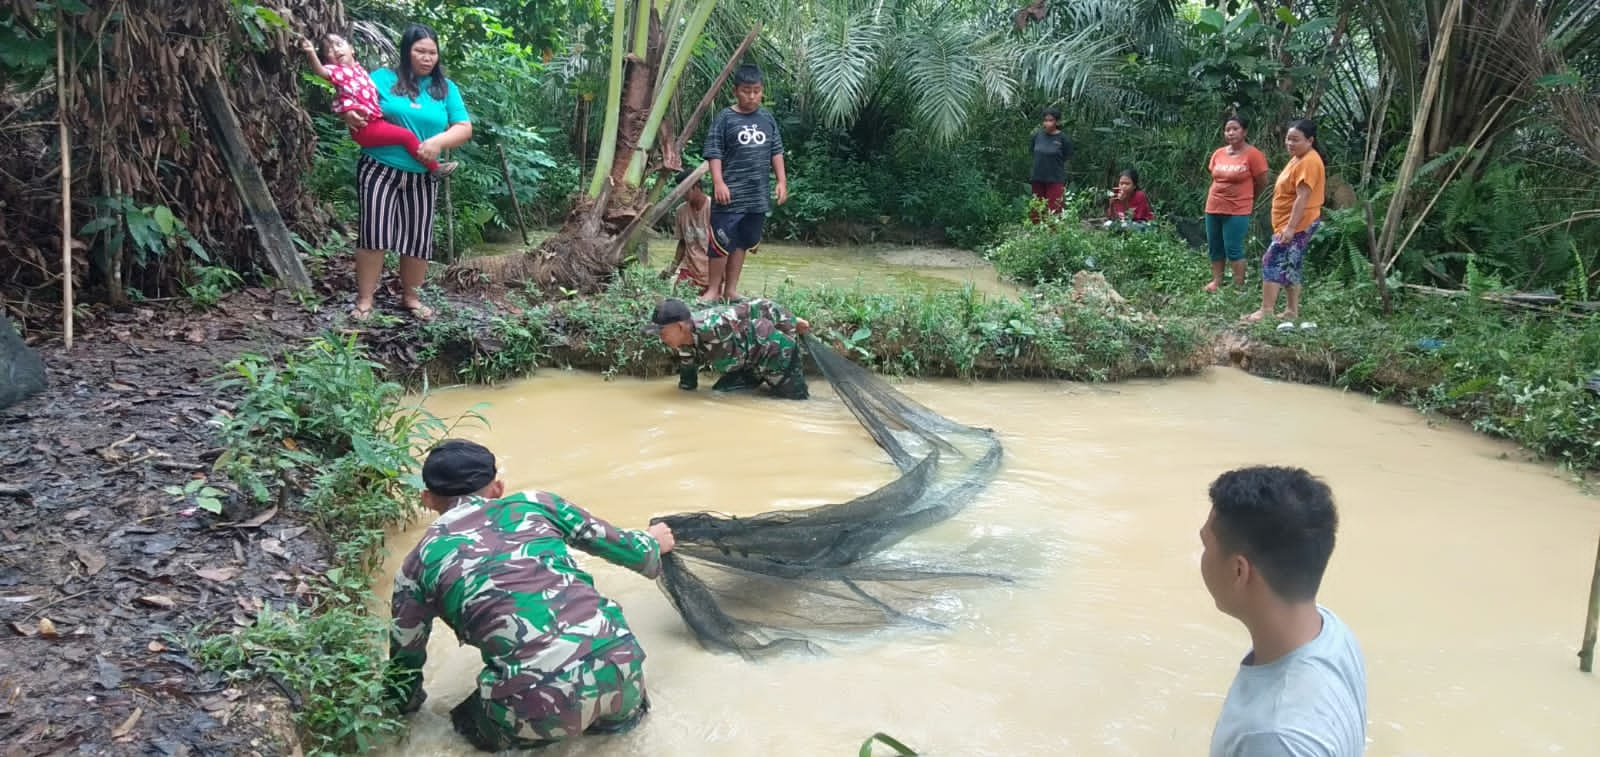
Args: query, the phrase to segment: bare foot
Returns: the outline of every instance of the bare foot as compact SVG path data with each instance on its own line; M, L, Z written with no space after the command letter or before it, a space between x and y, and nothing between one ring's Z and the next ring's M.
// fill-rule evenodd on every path
M358 303L350 312L349 316L352 321L363 322L369 319L372 314L372 304L363 305Z
M416 319L424 322L431 321L435 315L435 311L428 306L420 302L404 305Z
M1204 288L1204 292L1212 293L1216 292L1219 288L1219 282L1214 280L1207 284Z
M1241 320L1248 323L1253 323L1258 322L1267 315L1261 310L1259 309L1242 317Z

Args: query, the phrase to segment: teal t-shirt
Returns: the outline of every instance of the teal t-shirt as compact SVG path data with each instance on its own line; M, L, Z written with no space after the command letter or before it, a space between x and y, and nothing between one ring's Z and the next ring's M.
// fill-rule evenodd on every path
M459 91L454 82L447 80L447 93L444 100L436 100L428 93L427 80L418 81L420 92L415 101L407 97L394 94L392 90L397 80L397 73L391 68L385 67L371 71L371 77L378 91L379 103L385 120L410 130L423 141L444 132L453 123L470 122L470 117ZM363 148L363 153L384 165L407 172L423 173L427 170L409 154L403 146L385 146L374 148Z

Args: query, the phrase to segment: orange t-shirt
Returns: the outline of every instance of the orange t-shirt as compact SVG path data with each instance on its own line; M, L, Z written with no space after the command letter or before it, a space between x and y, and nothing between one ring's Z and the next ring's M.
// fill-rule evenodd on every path
M1250 215L1253 209L1255 189L1254 180L1268 171L1268 163L1263 153L1253 146L1247 145L1239 154L1230 156L1226 147L1218 148L1210 158L1209 169L1213 179L1208 195L1205 210L1208 214L1235 215Z
M1275 234L1288 224L1299 186L1303 184L1310 188L1310 194L1297 228L1291 230L1292 234L1307 230L1320 216L1320 210L1324 202L1325 178L1325 167L1321 157L1314 149L1300 157L1291 159L1279 176L1275 185L1272 206L1272 227Z

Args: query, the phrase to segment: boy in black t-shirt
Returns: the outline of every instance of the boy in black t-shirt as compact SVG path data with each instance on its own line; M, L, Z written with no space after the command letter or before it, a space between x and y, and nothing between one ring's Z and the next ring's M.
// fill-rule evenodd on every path
M709 246L708 286L701 303L736 300L738 282L746 253L759 245L769 204L768 168L777 175L776 194L778 205L786 202L788 195L782 142L777 122L771 112L762 107L763 83L760 68L746 63L735 73L736 104L719 112L709 127L703 152L713 179L713 203L711 211L711 242Z

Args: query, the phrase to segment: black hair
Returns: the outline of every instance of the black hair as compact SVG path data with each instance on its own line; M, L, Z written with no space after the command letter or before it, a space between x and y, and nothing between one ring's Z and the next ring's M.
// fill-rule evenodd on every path
M1311 141L1313 149L1321 156L1320 146L1317 140L1317 128L1315 122L1309 119L1302 118L1289 122L1288 129L1298 131L1306 138Z
M1125 177L1131 180L1136 191L1141 191L1139 176L1139 174L1136 169L1131 168L1122 171L1119 175L1119 177Z
M1262 575L1271 591L1288 602L1314 601L1335 544L1338 518L1330 487L1303 469L1292 467L1254 466L1230 471L1219 476L1210 486L1209 495L1212 505L1211 529L1220 547L1230 554L1243 554Z
M679 185L688 180L695 170L694 168L686 167L678 172L674 178L673 183L674 186ZM698 189L704 193L704 175L700 179L695 181L691 188Z
M734 81L735 87L743 85L758 84L763 84L763 76L759 67L754 64L743 64L737 70L734 77Z
M1041 118L1048 117L1053 118L1059 124L1061 120L1061 113L1059 109L1054 107L1049 107L1042 110Z
M438 36L434 30L423 24L413 23L403 31L399 48L399 59L394 67L398 78L391 92L395 94L415 99L420 93L418 80L411 66L411 49L417 42L425 39L431 40L438 46ZM448 96L448 83L442 59L437 61L430 75L427 90L430 96L436 100L442 101Z
M1226 126L1229 122L1237 123L1241 130L1248 131L1248 123L1244 116L1233 114L1225 118L1223 125Z

